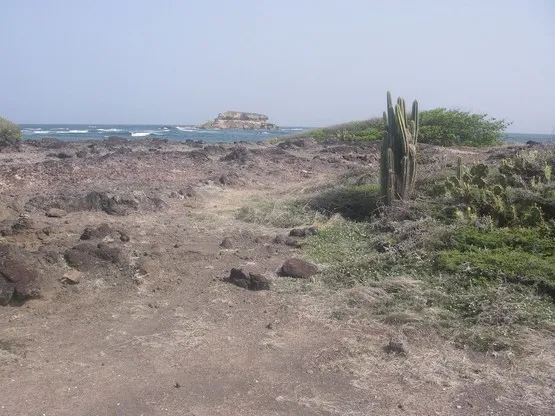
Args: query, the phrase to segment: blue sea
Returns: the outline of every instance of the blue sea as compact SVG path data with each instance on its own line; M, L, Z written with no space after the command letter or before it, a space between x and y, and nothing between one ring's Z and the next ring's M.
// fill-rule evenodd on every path
M173 141L200 140L207 142L235 142L240 141L255 142L277 137L283 137L311 129L307 127L284 127L278 130L271 131L215 130L204 130L188 125L74 125L24 124L21 127L24 139L40 139L45 137L54 138L65 141L92 140L102 140L112 136L118 136L131 139L152 138L165 138ZM530 140L555 143L555 134L534 134L506 133L503 140L509 143L524 143Z
M305 127L284 127L278 130L267 131L231 130L203 130L189 125L68 125L22 124L21 127L23 138L36 140L47 137L67 141L90 140L102 140L114 135L130 139L161 138L168 139L173 141L200 140L207 142L227 142L246 141L250 142L261 141L271 138L287 136L309 129Z

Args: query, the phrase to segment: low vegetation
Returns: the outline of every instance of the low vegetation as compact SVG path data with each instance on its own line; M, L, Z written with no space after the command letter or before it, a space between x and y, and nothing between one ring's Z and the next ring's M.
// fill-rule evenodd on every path
M385 205L377 177L342 178L339 183L317 188L308 196L274 205L264 204L243 210L238 214L242 219L281 227L319 225L319 233L307 239L304 253L322 266L321 283L342 302L329 312L332 319L377 319L402 330L408 326L434 332L460 347L493 353L500 351L524 354L527 350L526 341L531 331L555 333L555 185L552 174L555 163L555 148L547 146L540 151L522 148L518 153L501 149L488 163L476 163L471 155L457 163L434 163L435 174L420 177L414 198Z
M419 142L444 146L458 145L463 146L485 147L499 144L504 132L510 123L505 120L492 118L485 114L478 114L455 109L438 108L420 112ZM384 126L382 118L372 118L368 120L350 122L329 127L302 132L289 137L286 139L299 139L310 138L320 141L377 141L382 139L384 134Z
M17 144L21 139L21 131L19 126L4 118L0 117L0 147Z

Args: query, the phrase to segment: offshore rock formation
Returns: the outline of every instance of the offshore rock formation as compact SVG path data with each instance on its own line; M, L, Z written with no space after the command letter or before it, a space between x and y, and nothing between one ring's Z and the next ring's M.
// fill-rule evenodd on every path
M197 127L204 129L222 129L245 130L274 130L279 129L279 127L268 121L268 116L262 114L233 111L227 111L222 113L221 113L212 121L203 124Z

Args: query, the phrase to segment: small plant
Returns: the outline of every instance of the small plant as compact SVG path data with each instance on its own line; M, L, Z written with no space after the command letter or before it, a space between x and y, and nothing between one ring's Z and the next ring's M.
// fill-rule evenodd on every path
M4 118L0 117L0 147L17 144L21 139L21 131L19 126Z
M404 98L399 97L396 105L393 107L391 93L387 92L387 110L383 115L385 130L381 151L381 184L382 196L388 206L396 199L404 200L409 197L413 189L416 178L416 148L419 125L418 101L413 102L411 115L407 115Z

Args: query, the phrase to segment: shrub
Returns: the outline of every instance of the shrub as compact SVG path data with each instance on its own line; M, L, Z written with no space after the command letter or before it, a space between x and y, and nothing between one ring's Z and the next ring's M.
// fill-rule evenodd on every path
M288 137L291 139L297 139L312 138L319 141L337 140L342 141L380 141L383 137L384 128L382 118L373 118L368 120L349 122L333 126L302 132Z
M4 118L0 117L0 147L17 144L21 138L21 132L19 126Z
M511 124L503 119L499 120L493 118L489 118L487 114L477 114L456 110L448 110L444 108L437 108L432 110L424 111L420 113L421 120L419 134L419 142L426 143L449 146L454 145L473 146L477 147L484 146L493 146L499 144L504 130Z

